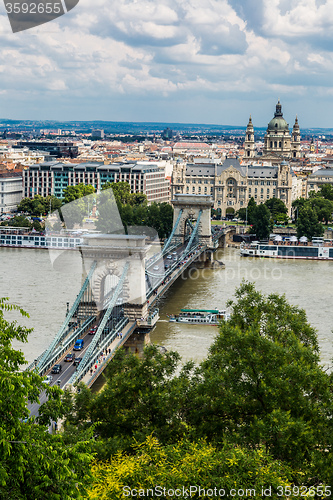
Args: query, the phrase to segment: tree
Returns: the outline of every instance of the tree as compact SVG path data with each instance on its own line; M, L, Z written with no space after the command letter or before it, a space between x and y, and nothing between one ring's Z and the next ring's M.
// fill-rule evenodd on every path
M239 444L256 447L263 443L267 450L274 458L282 460L296 467L302 467L302 471L310 470L315 461L318 467L326 462L326 474L331 474L332 454L331 450L332 404L333 378L321 367L316 331L308 323L304 311L287 303L285 297L273 294L266 297L254 288L254 284L244 282L236 291L236 301L228 304L232 310L231 319L221 324L218 336L210 349L208 357L201 365L191 398L193 410L189 423L199 430L201 435L218 443L226 437Z
M48 430L49 422L63 416L66 410L61 401L62 392L59 387L47 387L48 402L41 406L38 420L29 417L27 402L33 403L38 402L40 392L45 389L42 379L35 371L22 371L21 367L26 363L22 352L12 348L12 341L27 342L28 334L32 331L18 325L15 321L10 322L3 316L13 310L19 311L23 316L28 316L20 307L8 305L7 299L0 299L0 389L1 393L0 404L0 498L26 500L42 500L46 498L50 500L80 498L80 489L84 490L85 483L90 476L88 466L91 460L89 438L77 442L65 440L62 434L49 434Z
M91 195L91 194L95 193L95 189L94 186L90 185L86 185L82 183L80 183L74 186L69 186L63 190L64 197L63 198L63 202L66 204L74 201L85 196Z
M245 208L240 208L237 212L237 216L240 220L245 221L246 221L246 219L247 209Z
M269 210L266 205L260 203L251 213L252 232L256 235L259 240L268 239L270 234L271 226L271 215Z
M277 220L284 220L286 215L287 215L288 210L286 206L283 201L277 198L273 197L265 201L265 204L270 211L272 217L274 221Z
M319 191L320 195L321 196L326 199L332 201L333 201L333 186L330 184L322 185Z
M283 484L290 485L291 470L287 465L274 461L262 448L251 450L239 447L225 446L221 451L203 440L195 442L182 441L166 446L162 446L155 437L149 436L144 442L134 445L130 453L116 453L108 462L97 462L93 467L94 484L87 492L87 500L117 500L125 496L132 490L135 496L143 497L148 490L155 491L156 495L165 498L179 497L184 499L188 497L198 498L194 488L202 487L200 497L207 498L213 495L213 490L220 491L220 495L216 494L214 498L230 497L230 490L238 490L249 491L248 495L262 498L261 491L271 487L273 491ZM163 494L163 488L171 494ZM207 490L207 496L202 490Z
M324 221L327 225L332 218L333 206L333 202L320 196L315 196L317 197L312 197L309 201L310 206L315 209L317 214L318 220L320 222Z
M67 413L66 427L85 427L87 420L94 428L99 440L96 445L99 452L108 455L115 443L121 443L121 447L126 446L134 440L142 441L153 432L163 443L182 437L186 431L186 427L182 421L180 409L185 396L188 383L188 372L193 364L185 365L177 377L176 373L180 358L179 354L174 352L160 353L156 346L150 345L145 348L142 360L133 354L126 354L123 349L118 351L106 370L106 383L101 393L93 394L83 386L79 395L75 395L72 404L72 410Z
M51 211L52 212L59 209L63 203L59 199L54 196L43 197L39 195L35 195L34 198L23 198L19 204L16 210L35 216L39 216L42 214L46 214Z
M306 203L299 211L298 218L296 222L297 234L298 238L305 235L308 239L312 239L314 237L322 236L324 232L324 229L321 223L318 222L318 216L316 210Z
M257 206L255 201L253 197L251 197L248 204L247 209L247 221L249 225L252 225L254 222L254 213L256 209Z

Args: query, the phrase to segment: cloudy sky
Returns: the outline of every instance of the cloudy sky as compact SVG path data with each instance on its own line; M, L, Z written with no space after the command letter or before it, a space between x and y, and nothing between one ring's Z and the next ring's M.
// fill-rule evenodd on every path
M255 126L266 126L273 115L277 98L281 99L285 118L291 126L297 113L301 127L333 127L333 0L158 0L80 0L79 4L67 14L45 25L15 34L11 31L4 4L0 4L0 117L18 119L92 120L175 122L246 125L250 113Z

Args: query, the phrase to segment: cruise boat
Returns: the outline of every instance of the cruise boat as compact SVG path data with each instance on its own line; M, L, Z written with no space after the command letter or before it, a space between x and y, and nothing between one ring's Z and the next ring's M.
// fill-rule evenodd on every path
M290 259L301 259L324 260L333 260L333 246L332 242L326 242L321 238L314 238L311 243L303 243L295 244L287 241L285 242L279 242L279 245L275 242L262 242L254 241L250 243L242 243L240 247L241 256L254 257L264 257Z
M60 249L74 249L84 242L82 236L69 234L65 235L53 234L46 234L24 230L25 229L5 228L0 228L0 246L3 247L21 248Z
M218 325L220 321L224 320L228 320L230 316L226 311L222 311L215 309L211 310L199 309L181 309L180 315L172 315L168 318L170 322L174 322L190 324L199 324Z

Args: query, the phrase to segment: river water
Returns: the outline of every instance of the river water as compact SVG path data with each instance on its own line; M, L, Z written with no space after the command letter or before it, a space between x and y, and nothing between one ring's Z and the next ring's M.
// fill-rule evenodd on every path
M238 249L227 248L218 251L218 259L225 263L225 269L212 270L208 269L193 270L173 285L160 303L160 320L151 335L152 342L177 351L182 355L184 361L191 359L199 363L206 355L209 347L217 333L217 328L212 326L198 326L169 323L167 315L177 313L183 308L223 308L243 279L255 282L258 289L265 293L284 293L289 302L305 309L310 323L317 329L322 361L325 366L329 366L333 357L333 309L332 305L333 289L333 261L296 261L284 260L240 258ZM56 268L52 266L49 254L46 250L0 248L0 296L8 296L11 302L20 305L30 314L30 319L21 319L17 313L6 314L8 318L14 318L34 330L29 336L29 343L20 346L29 362L33 361L50 343L65 318L67 301L72 304L81 286L82 271L80 253L68 250Z

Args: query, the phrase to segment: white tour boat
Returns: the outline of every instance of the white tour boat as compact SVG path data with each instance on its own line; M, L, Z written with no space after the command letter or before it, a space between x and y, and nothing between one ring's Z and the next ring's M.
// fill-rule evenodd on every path
M170 322L175 322L189 324L199 324L218 325L220 321L224 320L228 320L230 316L227 312L215 309L211 310L201 309L181 309L180 315L172 315L168 318Z

